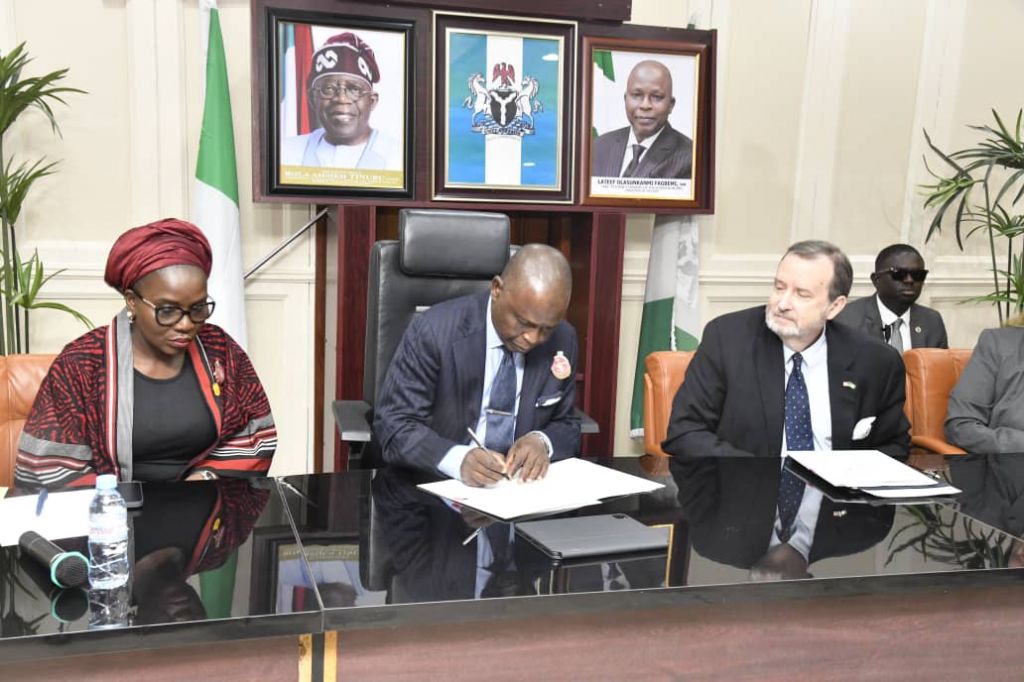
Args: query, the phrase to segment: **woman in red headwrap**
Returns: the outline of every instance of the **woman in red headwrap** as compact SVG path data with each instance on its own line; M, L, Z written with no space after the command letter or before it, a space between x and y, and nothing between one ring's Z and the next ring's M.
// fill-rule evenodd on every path
M209 244L199 229L183 220L167 219L129 230L115 242L108 257L104 280L125 297L125 307L110 324L87 333L63 348L42 384L20 439L15 476L16 485L23 488L93 486L97 474L116 473L120 480L170 480L265 475L276 447L276 432L267 397L246 353L221 328L206 322L215 308L206 291L212 258Z

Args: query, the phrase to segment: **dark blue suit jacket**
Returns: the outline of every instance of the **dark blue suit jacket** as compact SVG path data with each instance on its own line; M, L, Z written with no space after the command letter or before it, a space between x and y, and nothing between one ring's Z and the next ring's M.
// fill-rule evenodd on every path
M374 432L382 447L384 459L388 462L426 469L436 473L438 464L452 446L468 443L467 427L474 427L478 421L484 380L488 291L458 298L438 304L413 319L402 338L379 393L374 422ZM579 420L573 416L577 354L576 334L571 325L563 321L556 328L548 340L527 354L515 433L517 438L530 431L541 430L547 435L553 446L552 460L574 456L578 451L580 435ZM569 359L573 372L564 380L556 379L551 370L552 361L559 350Z

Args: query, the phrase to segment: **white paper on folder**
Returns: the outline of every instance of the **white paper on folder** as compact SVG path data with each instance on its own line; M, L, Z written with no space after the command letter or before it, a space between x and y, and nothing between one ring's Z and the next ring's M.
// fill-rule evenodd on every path
M485 488L469 487L456 479L418 485L426 491L501 519L512 519L524 516L566 511L600 503L603 499L637 493L645 493L664 487L661 484L577 458L572 458L552 463L544 479L528 483L521 483L516 480L503 480L494 486Z
M857 489L876 497L887 498L927 497L960 493L959 489L931 477L877 450L836 450L832 451L787 451L787 455L834 486Z
M38 495L29 495L0 499L0 546L15 545L23 532L33 530L50 540L87 535L89 527L88 516L88 507L95 493L92 488L75 491L50 493L44 503L42 513L37 517L35 513L38 499Z

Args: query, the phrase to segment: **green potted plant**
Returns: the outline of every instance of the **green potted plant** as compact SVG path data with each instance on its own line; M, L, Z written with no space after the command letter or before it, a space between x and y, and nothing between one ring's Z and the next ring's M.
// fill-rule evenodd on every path
M14 155L4 155L4 141L10 128L27 109L34 108L42 112L49 121L53 132L59 136L60 130L52 107L57 103L66 104L62 96L71 93L84 93L79 89L60 85L68 70L62 69L39 76L25 77L22 72L31 60L23 43L5 54L0 54L0 230L0 256L2 260L0 271L0 327L0 354L29 352L28 317L30 309L48 308L60 310L73 316L89 328L93 326L90 319L62 303L37 300L41 287L60 271L47 275L36 251L27 261L21 258L17 245L16 225L27 194L35 182L55 171L56 162L47 162L44 158L16 163Z
M996 126L980 125L968 127L982 134L982 139L974 146L947 153L939 149L924 131L927 144L943 163L943 172L936 172L924 164L936 182L924 185L925 207L936 209L926 236L926 242L940 231L944 222L952 222L958 247L963 250L965 241L979 231L987 235L994 290L988 294L967 300L992 302L995 306L1001 323L1024 311L1024 242L1017 243L1017 239L1024 239L1024 213L1020 212L1018 205L1024 193L1024 142L1022 138L1022 109L1018 113L1013 131L1009 130L997 112L992 110Z

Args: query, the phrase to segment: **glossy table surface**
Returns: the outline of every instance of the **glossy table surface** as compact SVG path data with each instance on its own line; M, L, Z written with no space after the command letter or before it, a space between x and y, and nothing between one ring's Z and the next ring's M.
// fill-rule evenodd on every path
M667 466L663 460L622 458L594 460L665 484L661 490L578 510L573 515L625 513L644 523L671 528L668 551L556 562L516 535L513 525L494 523L469 509L458 509L416 488L424 474L394 468L244 481L144 484L145 505L132 514L132 573L128 587L113 591L57 590L13 546L0 550L0 659L16 660L336 630L665 607L693 603L755 602L843 594L881 594L1019 584L1024 572L1013 570L1024 563L1024 455L949 457L941 474L965 492L955 498L897 505L823 500L807 558L770 547L780 473L777 459L706 459ZM83 537L59 542L67 549L85 549ZM479 525L487 528L466 543Z

